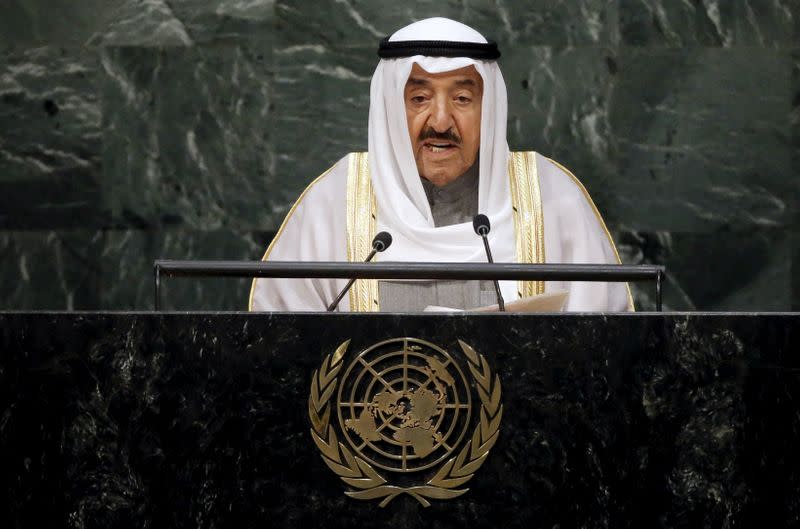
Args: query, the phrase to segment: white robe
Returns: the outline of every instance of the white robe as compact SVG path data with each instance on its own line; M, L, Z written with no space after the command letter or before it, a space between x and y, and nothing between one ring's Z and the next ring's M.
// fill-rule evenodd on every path
M618 264L619 258L604 224L583 186L551 160L537 154L536 158L544 220L545 242L545 262L550 263L585 263ZM346 156L306 188L288 215L263 259L274 261L334 261L347 262L346 221L346 196L348 164ZM346 279L259 279L254 281L249 308L256 311L323 311L345 285ZM558 282L545 282L545 293L563 289L569 292L565 310L614 312L633 310L627 283ZM502 291L507 302L517 298L516 282L503 282ZM414 255L390 254L391 247L381 261L415 261ZM492 230L493 239L514 240L514 233L498 233ZM346 294L337 310L349 311L349 298ZM443 253L437 261L446 262L453 260ZM479 237L475 236L475 246L479 249L482 245ZM378 217L382 207L378 202Z

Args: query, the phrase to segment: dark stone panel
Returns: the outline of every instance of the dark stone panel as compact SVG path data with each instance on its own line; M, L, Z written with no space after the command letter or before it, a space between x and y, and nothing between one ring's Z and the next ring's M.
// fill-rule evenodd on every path
M611 121L614 138L619 147L619 170L610 186L617 220L638 230L679 232L714 231L722 227L789 225L799 189L792 174L789 121L790 81L791 67L787 53L758 49L641 50L628 48L620 51L618 80L612 102Z
M791 292L794 243L791 229L779 228L755 228L741 231L722 230L712 233L649 232L615 231L614 237L623 262L627 264L660 264L666 267L667 272L663 290L663 310L698 311L792 311L792 296ZM655 283L642 282L631 284L637 310L655 310Z
M279 31L288 35L291 43L323 44L333 46L371 46L376 50L379 39L417 20L438 16L451 18L467 24L501 44L501 51L506 52L506 45L555 45L559 46L604 45L615 43L617 38L617 0L581 0L554 3L548 0L534 0L523 3L488 0L444 0L439 2L417 1L390 4L355 0L277 0L276 15Z
M100 197L101 153L102 147L100 105L96 94L97 60L89 53L46 47L17 52L6 52L0 56L0 229L38 229L80 227L99 227L103 222Z
M231 227L237 230L268 229L281 220L286 197L276 191L283 184L275 178L272 112L272 56L270 47L208 46L204 47L154 49L136 48L111 48L103 51L102 62L105 75L103 88L104 144L104 201L114 217L115 226L141 228L160 225L184 224L194 229L209 230Z
M243 2L239 0L222 0L210 2L199 2L195 0L169 0L168 3L175 16L182 22L194 43L246 43L252 46L258 43L264 45L272 41L274 30L274 22L275 0L250 0Z
M792 105L790 118L791 122L792 152L792 172L791 176L794 182L798 182L798 175L800 175L800 51L795 49L792 53ZM792 274L792 300L793 310L800 311L800 196L795 197L794 216ZM800 5L798 5L798 15L800 15Z
M102 239L98 243L102 250L101 266L102 288L98 294L98 308L106 310L151 310L154 302L153 261L157 259L246 260L255 261L260 259L275 232L220 231L205 232L170 229L157 231L108 231L101 234ZM247 310L251 279L221 278L171 278L163 277L161 289L161 307L165 310Z
M775 48L791 46L794 33L793 19L797 14L797 4L791 0L705 1L645 0L619 0L619 26L621 43L625 45L642 46L668 46L672 47L691 46L759 46Z
M274 127L273 144L277 154L275 191L271 197L270 208L282 214L274 217L276 227L305 186L349 152L367 150L367 137L370 81L378 60L372 48L353 48L342 51L318 45L288 45L275 50L276 71L273 96L275 110L273 116Z
M84 231L1 231L0 239L0 310L85 310L98 308L98 298L101 288L101 250L96 232Z
M139 0L125 0L115 12L108 25L92 37L91 44L122 46L181 46L197 44L232 44L265 45L271 41L274 30L274 0L254 0L243 2L232 0L209 2L198 2L194 0L150 0L144 3Z
M0 20L0 51L10 48L21 49L44 46L76 47L84 45L96 31L100 30L114 18L116 10L127 0L82 0L78 2L67 0L4 0ZM142 2L137 2L141 9ZM154 3L150 0L144 4Z
M617 171L616 148L613 139L610 120L610 101L617 73L617 60L611 50L600 48L557 49L548 47L514 47L501 58L501 65L508 90L509 106L508 139L511 150L535 150L568 167L586 186L608 222L614 222L614 212L607 199L608 182Z
M792 154L791 162L792 166L792 176L796 181L800 172L800 50L794 49L791 55L791 104L790 123ZM794 208L797 213L796 220L800 221L800 209ZM800 201L800 195L794 198ZM795 205L800 207L800 202Z
M799 41L800 43L800 4L796 3L792 3L791 11L793 22L793 38L792 43L795 47Z
M793 233L792 244L791 276L792 304L792 310L800 312L800 222L798 222Z
M800 323L797 316L629 315L625 316L173 314L0 314L0 448L4 470L0 475L2 527L211 527L442 528L614 527L619 528L794 527L800 515L800 417L797 412ZM466 363L456 340L463 339L483 355L502 386L503 415L498 440L461 497L423 508L407 495L397 497L385 508L343 496L347 488L323 462L309 432L308 404L312 377L339 344L352 338L340 371L331 376L344 386L346 370L359 352L377 342L402 335L429 340L448 350L458 365ZM395 484L401 476L383 471Z
M170 2L163 0L149 0L145 2L138 0L119 0L119 4L103 27L99 27L89 40L89 44L99 46L142 46L146 47L161 46L181 46L190 45L194 43L184 23L177 17L171 6L175 2Z
M0 275L3 279L0 289L0 310L151 310L154 302L153 261L159 259L259 260L275 232L202 232L173 229L157 231L117 230L83 231L50 231L0 232ZM162 280L161 298L162 308L169 310L246 310L249 298L250 280L221 278L166 278Z

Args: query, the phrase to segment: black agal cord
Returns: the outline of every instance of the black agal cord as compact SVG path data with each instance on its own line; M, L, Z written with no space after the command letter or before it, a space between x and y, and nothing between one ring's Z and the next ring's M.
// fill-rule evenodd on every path
M466 57L478 60L496 60L501 55L496 43L492 41L484 43L446 41L424 40L390 42L388 36L379 43L378 56L382 58L398 58L419 55L434 57Z

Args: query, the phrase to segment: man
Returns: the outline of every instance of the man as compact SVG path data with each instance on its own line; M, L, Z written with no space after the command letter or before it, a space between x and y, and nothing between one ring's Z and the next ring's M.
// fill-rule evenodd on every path
M536 153L510 153L506 142L507 96L504 81L496 61L500 51L476 31L450 19L432 18L409 25L380 42L381 59L372 78L367 153L351 153L310 184L293 206L263 259L286 261L362 261L370 250L374 234L386 230L394 237L391 247L379 256L382 261L487 262L483 247L471 224L473 216L482 212L491 219L490 243L496 262L557 263L619 263L618 255L602 220L583 186L564 167ZM357 280L337 310L364 311L423 310L428 304L469 309L496 302L493 284L487 281L393 281ZM345 285L347 280L303 279L259 279L252 283L250 309L323 311ZM621 311L633 309L627 285L619 283L522 282L504 281L499 284L506 302L560 289L570 292L564 309L574 311Z

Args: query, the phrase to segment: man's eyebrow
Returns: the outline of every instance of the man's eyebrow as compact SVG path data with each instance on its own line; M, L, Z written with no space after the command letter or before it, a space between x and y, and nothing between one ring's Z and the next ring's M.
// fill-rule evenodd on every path
M423 79L412 77L410 77L407 82L408 85L422 86L426 86L430 84L430 81Z
M465 78L454 81L454 84L459 87L467 87L478 88L478 83L474 79L470 78ZM432 83L428 80L423 78L409 77L407 82L407 86L428 86Z

